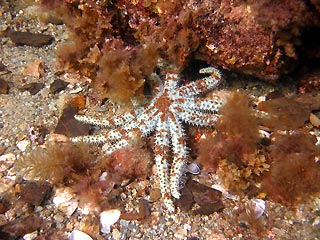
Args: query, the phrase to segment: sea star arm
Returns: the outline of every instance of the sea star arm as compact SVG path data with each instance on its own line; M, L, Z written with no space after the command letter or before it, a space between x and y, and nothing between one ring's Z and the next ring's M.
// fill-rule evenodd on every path
M129 145L129 139L126 137L124 138L108 147L104 152L106 155L110 155L111 154L115 151L124 147L125 147Z
M99 144L104 143L109 141L105 135L106 134L97 134L97 135L79 136L70 138L71 142L76 143L81 143L79 142L94 144Z
M220 98L216 97L209 99L208 99L186 98L182 103L178 104L184 109L187 109L197 111L207 111L211 112L216 113L218 112L223 103L223 102Z
M218 85L221 79L221 75L219 71L216 69L212 67L207 67L209 68L204 68L199 71L201 73L207 73L212 74L209 76L201 79L194 82L192 82L181 87L177 89L177 94L181 96L186 96L188 97L200 95L206 92L207 92Z
M182 125L179 120L176 116L171 116L169 119L169 123L171 139L172 146L173 158L172 164L170 170L170 191L172 196L178 199L180 198L180 195L179 191L180 187L180 181L183 174L184 173L185 163L188 153L186 143L184 129L183 131Z
M77 120L86 124L104 127L111 127L124 125L126 123L134 119L135 117L135 115L133 111L120 115L118 115L106 118L91 117L84 115L76 115L73 117Z
M219 115L214 113L208 112L195 111L190 109L184 109L180 111L179 111L178 115L181 120L189 124L197 126L205 126L212 127L217 122Z
M158 115L158 110L151 104L147 109L137 116L137 118L134 124L135 128L137 128L141 134L142 137L145 137L149 135L156 127L157 120L158 118L157 113Z
M164 203L170 212L174 211L173 201L172 203L169 187L169 178L168 174L169 172L169 168L167 160L169 157L169 151L170 145L168 127L166 121L158 121L157 124L155 134L155 141L153 151L154 151L156 168L157 170L157 175L159 179L160 185L160 190L162 195L164 199Z
M122 138L125 134L125 132L117 129L112 129L104 133L94 135L82 136L75 137L71 138L71 141L75 143L82 142L86 143L101 144L103 143L117 141Z

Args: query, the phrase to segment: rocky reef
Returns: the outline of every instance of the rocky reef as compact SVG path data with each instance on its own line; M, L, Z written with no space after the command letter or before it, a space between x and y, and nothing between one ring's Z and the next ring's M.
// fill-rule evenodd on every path
M174 65L181 70L185 68L191 60L196 59L202 60L213 66L254 76L272 82L278 80L280 76L293 72L302 61L319 58L319 48L316 44L315 33L319 32L319 3L315 1L306 2L301 0L287 1L273 1L269 0L251 1L238 0L234 1L210 1L182 0L178 1L150 0L135 1L131 0L112 1L42 0L41 5L48 10L47 21L62 21L70 28L69 40L58 49L59 62L64 69L79 71L83 74L94 79L94 87L102 98L107 97L116 102L127 104L133 96L141 98L147 78L155 69L160 59L165 64Z

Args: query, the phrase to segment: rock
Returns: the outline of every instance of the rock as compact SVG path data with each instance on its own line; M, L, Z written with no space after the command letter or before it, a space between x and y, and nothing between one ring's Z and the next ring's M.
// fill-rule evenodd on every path
M221 192L192 180L190 180L186 185L186 187L190 189L192 193L193 197L196 202L200 207L193 212L193 214L201 214L208 215L214 212L221 211L224 207L222 200L221 202L221 197L222 193Z
M182 189L181 190L181 196L180 198L176 200L176 206L182 210L182 211L186 212L190 211L190 210L195 202L193 198L192 192L191 192L189 188L185 187Z
M21 200L32 205L37 206L41 205L43 201L44 201L49 197L51 193L53 188L48 182L36 181L29 181L21 184L21 188L20 199Z
M9 31L7 34L13 42L18 45L27 45L37 47L41 47L41 46L50 44L53 39L51 36L43 34L38 34L27 32L13 31Z
M82 135L87 135L89 134L90 126L82 124L82 123L76 120L75 121L74 115L77 114L77 107L74 106L70 104L65 107L61 116L55 129L55 133L62 134L67 134L68 137Z
M32 232L36 230L41 227L41 224L42 220L39 216L35 215L25 217L17 218L14 220L4 225L0 226L0 239L6 239L11 240L16 239L19 237Z
M188 232L187 230L181 227L178 228L178 230L177 228L175 232L174 230L174 235L176 239L186 239Z

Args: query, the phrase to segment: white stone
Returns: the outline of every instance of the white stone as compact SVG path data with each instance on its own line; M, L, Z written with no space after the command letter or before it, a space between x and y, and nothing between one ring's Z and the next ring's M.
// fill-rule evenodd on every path
M23 236L23 240L31 240L35 239L38 235L38 231L34 231L34 232L26 234Z
M117 209L111 209L113 210L109 210L101 212L100 214L101 232L106 233L110 233L110 226L117 222L120 217L121 213L121 211Z
M93 240L89 235L81 231L77 230L73 230L71 233L70 238L70 240Z
M23 141L19 141L17 144L18 149L22 152L26 152L25 151L30 145L31 144L29 140L21 140Z

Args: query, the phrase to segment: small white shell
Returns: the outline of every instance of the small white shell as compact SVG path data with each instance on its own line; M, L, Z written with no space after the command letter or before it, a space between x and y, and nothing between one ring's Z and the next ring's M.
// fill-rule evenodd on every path
M103 172L99 178L99 181L106 181L107 179L108 172Z
M81 231L77 230L73 230L71 233L70 238L70 240L93 240L89 235Z
M248 214L250 213L248 212L253 212L256 218L257 219L261 217L264 213L266 208L266 204L264 200L260 199L252 199L248 204L248 208L250 209L247 209Z
M121 211L117 209L114 209L110 210L104 211L100 213L100 222L102 227L101 228L101 232L106 233L110 233L110 226L116 222L117 222L120 217L121 213Z
M200 169L199 166L195 163L191 163L187 165L185 171L192 174L196 175L200 173Z
M218 191L219 191L227 198L232 200L239 201L240 197L236 195L230 194L223 186L218 184L215 184L210 187Z

